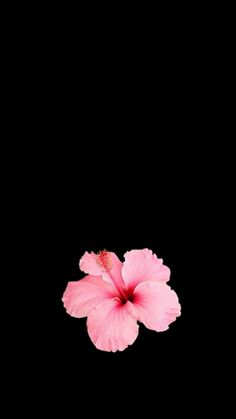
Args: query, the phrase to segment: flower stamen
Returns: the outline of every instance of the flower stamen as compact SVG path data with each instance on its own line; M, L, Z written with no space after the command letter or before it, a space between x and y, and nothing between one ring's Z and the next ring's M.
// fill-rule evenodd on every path
M96 257L96 262L99 267L103 269L102 270L109 272L112 268L112 261L108 251L105 248L103 251L99 251L99 252Z

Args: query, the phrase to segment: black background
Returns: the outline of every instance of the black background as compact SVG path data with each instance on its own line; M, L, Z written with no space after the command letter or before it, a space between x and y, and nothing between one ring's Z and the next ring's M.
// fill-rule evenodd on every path
M195 10L187 15L184 9L180 21L173 9L164 16L153 14L154 23L145 29L142 21L130 13L130 20L137 25L137 30L126 21L127 37L119 23L111 37L113 19L108 19L103 27L96 15L79 16L86 26L79 24L75 13L75 24L71 24L71 12L68 20L57 17L57 11L44 14L37 27L38 12L29 19L26 12L27 26L16 15L20 30L6 32L6 37L12 37L11 48L6 47L9 58L6 62L6 71L10 80L4 111L10 115L7 131L11 159L4 180L13 175L14 188L8 190L13 202L10 214L17 227L9 240L14 243L13 256L21 250L21 266L13 284L24 289L24 298L20 299L21 311L14 316L8 335L13 340L11 362L16 359L21 371L18 375L14 370L14 383L18 378L17 394L25 381L27 385L26 402L28 407L31 394L37 398L36 408L45 410L43 400L46 395L54 417L57 407L61 414L62 406L79 416L84 402L88 417L93 407L103 415L126 414L142 406L158 415L162 406L166 417L172 407L175 414L196 412L205 396L208 401L217 370L219 357L215 362L213 355L220 342L224 345L225 323L222 319L222 298L214 300L214 290L222 291L221 281L212 272L212 266L224 268L226 262L221 255L225 243L219 240L221 214L215 214L223 199L228 183L221 179L224 163L230 166L223 152L227 147L224 141L232 136L226 133L228 124L221 109L227 102L222 96L228 90L226 74L221 73L221 66L226 66L227 45L222 36L224 29L212 9L208 15L200 10L200 20ZM98 251L104 248L114 251L121 259L127 250L146 247L154 251L171 270L170 286L177 292L182 308L182 314L165 333L155 333L141 325L137 341L123 352L108 353L97 350L88 337L85 319L75 319L66 314L61 299L68 282L82 278L78 263L84 251ZM94 20L100 26L96 32L92 31ZM216 335L217 343L212 350L211 340ZM216 311L211 308L212 300L217 302ZM212 242L216 244L213 257Z

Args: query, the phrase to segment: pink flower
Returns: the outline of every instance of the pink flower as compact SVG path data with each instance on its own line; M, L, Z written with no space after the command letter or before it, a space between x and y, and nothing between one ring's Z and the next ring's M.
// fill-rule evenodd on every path
M80 269L88 275L81 280L74 282L69 282L63 296L62 300L68 314L77 318L87 317L87 327L89 336L96 347L101 350L108 351L122 351L136 340L139 327L137 321L142 322L147 328L160 332L168 329L170 323L174 322L180 314L181 309L176 293L166 284L170 277L170 269L164 265L162 259L158 259L148 248L141 250L134 250L124 253L125 260L123 264L114 253L104 250L97 254L85 252L80 261Z

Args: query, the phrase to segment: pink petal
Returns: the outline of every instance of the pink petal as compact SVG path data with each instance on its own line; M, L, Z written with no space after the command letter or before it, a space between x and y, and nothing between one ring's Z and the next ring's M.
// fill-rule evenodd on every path
M126 288L121 274L122 267L123 265L115 253L111 252L107 252L109 260L109 268L107 270L98 263L98 255L93 252L90 253L86 252L83 256L80 261L80 269L86 273L97 276L102 276L104 280L110 283L115 285L119 290Z
M87 321L88 333L92 341L97 348L104 351L109 351L116 352L117 350L122 351L134 342L137 337L139 327L137 323L137 314L135 309L131 303L127 302L123 306L117 298L105 301L93 309L89 314Z
M78 281L73 282L69 282L63 296L62 300L67 313L74 317L86 317L91 310L99 303L107 299L112 298L117 295L116 289L110 284L106 283L101 277L89 276L89 275L84 278Z
M79 267L80 265L80 270L88 274L96 276L101 276L101 269L98 265L96 261L97 256L96 255L94 252L89 253L86 251L80 260Z
M122 274L124 281L129 288L133 288L139 283L145 281L158 281L165 282L169 281L170 277L170 270L167 266L163 265L162 259L158 259L156 255L152 253L152 251L148 249L141 250L133 250L125 253L125 262L123 263Z
M164 283L151 281L147 281L137 285L134 291L134 301L133 303L138 313L138 320L142 322L147 328L158 331L158 332L167 330L170 323L174 322L179 315L181 311L181 307L178 301L178 298L176 294L169 286Z

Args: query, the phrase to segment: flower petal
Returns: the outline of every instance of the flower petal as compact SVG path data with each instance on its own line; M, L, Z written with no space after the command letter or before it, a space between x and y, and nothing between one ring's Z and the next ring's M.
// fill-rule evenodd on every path
M170 323L174 322L179 315L181 311L181 307L178 301L178 298L176 294L169 286L164 283L151 281L147 281L137 285L134 291L134 299L133 303L138 313L138 320L142 322L147 328L158 331L158 332L167 330Z
M80 268L80 270L88 274L96 276L101 276L101 269L98 265L96 259L97 261L97 255L93 252L89 253L86 251L80 260L79 264Z
M124 281L129 288L133 288L139 283L145 281L158 281L165 282L169 281L170 277L170 270L167 266L163 265L162 259L158 259L156 255L152 253L152 251L148 249L141 250L133 250L125 253L125 262L123 263L122 274Z
M117 298L105 301L93 309L89 314L87 321L88 333L92 341L97 348L104 351L109 351L116 352L117 350L122 351L130 345L136 340L138 334L137 313L130 301L123 305Z
M63 296L62 300L67 313L74 317L86 317L91 310L99 303L107 299L112 298L117 295L117 290L110 284L104 281L101 277L93 276L89 275L79 281L69 282Z

